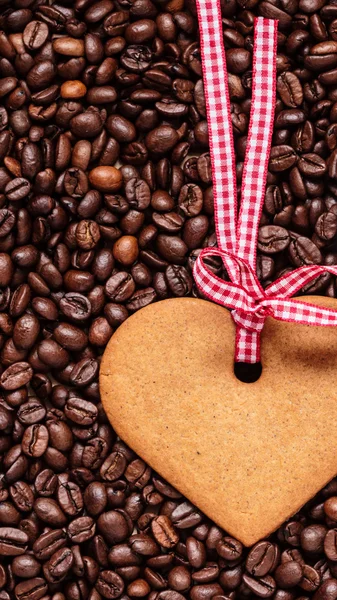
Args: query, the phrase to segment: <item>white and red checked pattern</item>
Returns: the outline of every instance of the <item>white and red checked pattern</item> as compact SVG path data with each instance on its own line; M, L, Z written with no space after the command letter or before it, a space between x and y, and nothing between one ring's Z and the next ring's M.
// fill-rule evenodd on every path
M199 22L204 86L210 144L215 212L215 220L218 248L205 248L200 254L194 266L194 278L199 288L207 298L232 310L231 315L236 324L236 338L235 361L253 363L260 361L260 335L267 315L280 320L305 324L328 326L337 325L337 311L321 308L292 298L302 287L326 272L337 275L337 266L308 265L290 272L264 289L260 285L256 273L256 249L259 223L263 205L273 126L275 102L277 30L277 21L260 18L255 19L252 102L246 155L243 168L240 212L237 219L237 200L235 159L225 54L223 45L220 0L196 0ZM211 256L220 256L231 281L225 281L216 276L207 266L204 259Z
M202 56L204 87L208 124L213 127L209 139L213 178L213 186L216 232L219 247L234 253L236 248L237 199L235 157L231 120L230 105L225 54L223 45L221 11L218 5L218 0L198 0L197 5L200 33L200 44Z

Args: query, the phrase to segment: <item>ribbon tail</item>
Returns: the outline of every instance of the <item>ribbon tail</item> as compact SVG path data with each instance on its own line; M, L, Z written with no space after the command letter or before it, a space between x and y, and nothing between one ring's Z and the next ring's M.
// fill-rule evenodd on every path
M288 299L272 298L265 301L271 311L274 318L281 321L290 322L307 325L326 326L337 326L337 311L335 310L321 307L295 299Z
M278 296L288 298L294 295L303 288L306 284L310 282L320 275L327 272L337 276L337 266L317 265L306 265L286 274L268 286L265 290L265 295L269 297Z

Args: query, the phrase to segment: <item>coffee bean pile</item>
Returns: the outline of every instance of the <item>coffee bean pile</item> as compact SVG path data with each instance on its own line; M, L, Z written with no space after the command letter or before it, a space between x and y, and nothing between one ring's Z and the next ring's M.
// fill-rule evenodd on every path
M211 168L195 5L191 0L0 0L0 391L0 600L87 600L148 598L152 600L230 600L254 598L337 600L337 480L332 481L314 500L269 538L248 549L219 529L117 439L100 404L98 381L99 359L114 330L133 312L156 300L197 294L190 271L202 247L215 244ZM247 138L252 79L253 18L258 15L279 19L276 117L264 207L259 235L258 275L264 286L283 273L304 264L337 264L337 2L322 0L222 0L223 36L226 47L239 188ZM336 279L324 274L302 291L336 296ZM225 275L217 259L208 264L220 277Z

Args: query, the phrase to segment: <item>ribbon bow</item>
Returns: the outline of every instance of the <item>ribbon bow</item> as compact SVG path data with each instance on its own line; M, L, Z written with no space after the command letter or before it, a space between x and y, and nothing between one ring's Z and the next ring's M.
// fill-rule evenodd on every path
M199 21L201 50L212 168L215 221L218 248L205 248L196 259L193 273L198 288L209 299L232 310L231 314L236 326L235 362L258 363L260 359L260 335L268 315L280 320L305 324L327 326L337 325L337 311L318 307L292 298L301 288L325 272L337 275L337 266L306 265L288 273L263 289L256 275L256 249L259 223L263 206L273 127L275 104L277 33L277 21L260 18L255 19L252 94L251 111L246 153L242 177L240 211L237 219L237 201L235 157L230 111L230 104L225 54L223 45L220 0L196 0ZM215 255L221 258L231 281L225 281L216 276L208 267L204 259Z

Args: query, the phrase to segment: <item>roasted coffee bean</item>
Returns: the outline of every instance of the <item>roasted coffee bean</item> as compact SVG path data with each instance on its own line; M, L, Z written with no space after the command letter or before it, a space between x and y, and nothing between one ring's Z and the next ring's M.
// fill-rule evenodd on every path
M139 290L134 293L128 301L126 305L127 309L132 312L143 308L154 301L157 295L155 290L151 286L142 290Z
M90 425L96 420L97 416L97 409L95 405L88 401L84 400L80 398L73 397L68 399L65 408L65 413L68 418L74 423L81 425Z
M320 251L314 243L309 239L303 236L300 236L291 240L289 246L289 254L291 261L294 266L299 267L308 264L320 264L322 261L322 256Z
M124 472L126 468L127 463L124 455L117 451L110 454L104 462L100 469L100 473L103 479L107 481L113 481L118 479Z
M52 61L48 60L44 60L31 67L28 73L26 81L30 89L34 91L38 91L43 89L52 83L56 72L56 68Z
M62 348L55 340L51 339L44 339L38 346L37 351L38 357L43 363L51 368L57 369L61 369L65 368L68 363L69 359L69 355L67 351Z
M71 568L73 564L74 558L73 554L70 548L61 548L55 552L44 566L44 574L48 582L53 583L58 583L64 579Z
M103 512L99 517L97 523L98 528L103 536L107 543L112 544L123 542L127 537L131 533L128 520L130 517L116 510L112 510L107 512Z
M27 599L32 600L38 600L46 594L48 589L46 581L43 578L37 577L18 583L15 588L15 597L19 600Z
M13 341L16 347L23 350L27 350L31 348L34 344L39 334L40 328L39 321L34 315L26 314L19 318L16 322L13 332Z
M306 176L311 177L321 177L325 174L327 169L326 164L323 158L318 155L313 153L303 154L299 159L298 163L298 167L301 173Z
M27 384L32 379L33 371L29 363L23 362L15 362L2 373L0 380L1 385L4 389L8 391L15 390Z
M37 423L41 421L45 418L46 414L46 408L42 405L38 399L33 398L29 398L27 402L22 403L18 410L17 416L21 424L25 425L29 425Z
M166 125L162 125L149 133L148 133L146 137L146 145L149 151L158 153L162 155L173 149L178 141L179 137L175 129L170 126Z
M80 489L76 483L70 482L63 482L59 487L57 493L57 498L60 505L63 511L70 516L74 516L81 512L83 505L83 500L82 495Z
M67 529L67 534L71 541L80 544L86 542L94 536L96 527L94 520L88 516L82 516L75 519L70 523Z
M324 544L324 551L328 559L332 561L337 561L337 533L335 529L330 529L327 533L325 537Z
M56 501L50 498L38 498L34 504L34 510L40 520L52 526L61 527L65 525L67 521L66 517Z
M319 572L315 569L309 565L303 565L303 575L302 579L300 583L300 587L307 592L312 592L316 590L320 585L321 579Z
M47 428L41 424L35 424L28 427L25 431L22 438L22 448L24 453L28 456L35 458L42 456L46 450L48 445L49 436Z
M88 342L88 338L86 334L78 327L74 325L64 322L60 322L54 330L53 335L56 341L64 348L68 350L77 351L83 350L86 346Z
M24 554L28 546L28 538L27 534L19 529L12 527L0 527L0 555L5 556L16 556Z
M108 279L105 286L105 292L109 299L113 300L115 302L124 302L129 299L135 290L135 286L134 281L131 275L126 272L120 271L122 272L117 273Z
M24 577L29 579L38 576L41 570L41 566L39 562L32 555L28 554L23 554L23 555L15 557L12 562L12 570L14 575L20 578Z
M301 84L299 79L294 73L285 71L278 76L277 83L277 90L281 98L286 106L291 107L296 107L301 105L303 101L303 92Z
M43 45L47 38L49 33L48 26L44 23L40 21L30 21L25 28L23 34L23 39L24 43L29 50L37 50Z
M65 546L67 542L67 537L65 531L61 529L53 529L41 534L36 540L33 545L33 550L34 554L38 560L42 560L44 561L48 559L59 549Z
M266 575L266 576L255 579L249 575L244 574L243 577L243 581L249 590L259 597L264 598L269 598L274 594L276 587L275 581L271 575Z
M291 588L297 585L302 580L303 572L302 566L296 561L289 561L278 566L274 573L275 581L282 589L286 589Z
M109 193L114 192L120 189L122 182L122 177L120 172L117 168L110 166L101 166L93 169L89 174L89 178L90 182L94 188L102 192Z
M281 172L288 169L294 165L297 161L297 157L294 149L287 145L280 145L278 146L272 146L270 154L269 167L270 171L275 172Z
M60 309L64 315L72 321L77 322L81 322L85 321L90 317L91 313L91 306L89 300L83 295L79 293L74 292L68 293L63 296L60 301Z
M118 598L122 595L124 588L124 583L122 578L116 573L112 571L108 570L102 570L97 580L95 587L98 592L106 599L111 600Z
M326 526L319 524L312 524L314 525L309 525L302 530L301 535L301 545L306 553L315 554L322 552L323 548L324 541L327 530Z
M51 469L43 469L37 476L35 482L35 487L37 491L40 496L52 496L56 490L57 484L57 478Z
M8 199L12 202L18 201L23 199L23 198L27 197L31 189L31 185L28 179L21 177L17 177L9 182L6 186L4 191Z
M271 226L267 225L259 228L259 233L258 242L258 246L259 250L267 254L273 254L281 251L285 249L289 246L290 241L290 237L288 231L282 227L276 226Z
M337 231L337 218L335 214L331 212L327 212L320 215L317 220L315 226L315 231L320 238L325 241L329 241L329 240L333 239Z
M256 544L250 551L247 557L246 564L246 568L249 573L254 576L262 577L273 571L278 560L278 550L276 546L268 542L263 541Z
M87 486L84 496L84 502L86 507L89 514L93 516L97 516L104 511L107 504L108 498L105 486L99 482L93 482Z
M151 523L151 527L154 537L160 546L164 548L172 548L177 544L179 539L170 519L167 516L163 515L153 519Z
M129 266L133 264L137 259L139 250L138 245L137 238L133 236L126 235L121 237L114 243L113 250L113 256L121 265L125 266Z
M29 485L25 482L21 481L16 481L10 488L10 494L13 501L18 509L23 512L29 512L32 510L34 499L34 494L31 489Z
M84 250L89 250L94 249L97 244L100 238L100 231L99 227L95 221L85 220L80 221L76 229L76 240L79 247Z

